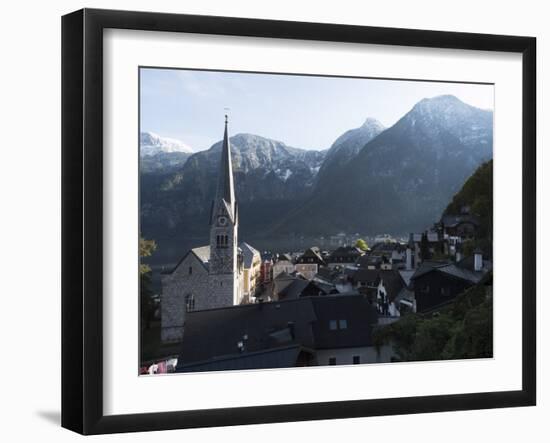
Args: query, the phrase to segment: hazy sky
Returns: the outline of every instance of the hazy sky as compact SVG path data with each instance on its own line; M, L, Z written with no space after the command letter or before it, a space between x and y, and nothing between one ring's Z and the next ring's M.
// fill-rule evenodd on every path
M250 133L282 141L291 146L307 149L327 149L337 137L347 130L361 125L367 117L374 117L387 127L392 125L422 99L444 94L453 94L466 103L485 109L493 109L493 85L480 85L389 80L236 73L141 68L141 131L150 131L165 137L176 138L191 146L195 151L206 149L223 137L224 108L229 108L230 135L241 133Z

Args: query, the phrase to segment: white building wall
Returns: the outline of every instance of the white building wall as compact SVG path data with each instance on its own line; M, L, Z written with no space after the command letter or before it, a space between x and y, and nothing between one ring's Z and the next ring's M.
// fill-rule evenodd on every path
M295 265L289 261L285 260L280 260L282 261L278 261L273 265L272 270L273 275L272 276L273 279L283 272L291 273L295 271Z
M318 265L316 264L302 264L298 263L295 267L296 271L302 274L306 279L311 280L312 280L317 273L318 271Z
M394 356L393 348L389 345L384 345L378 350L375 346L363 347L330 349L317 351L317 360L319 365L329 365L329 358L336 358L336 365L349 365L353 364L353 356L360 356L360 364L371 363L386 363L391 361L392 356Z

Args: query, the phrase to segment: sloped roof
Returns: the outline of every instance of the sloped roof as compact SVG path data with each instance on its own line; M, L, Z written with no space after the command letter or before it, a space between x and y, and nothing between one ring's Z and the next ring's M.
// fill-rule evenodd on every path
M485 273L483 272L477 272L471 271L467 269L461 268L455 264L452 264L447 266L443 267L437 269L437 271L447 274L460 279L468 281L472 283L478 283L481 279Z
M319 267L319 268L315 277L313 278L319 278L323 280L328 282L332 282L333 280L339 273L327 267Z
M356 263L357 267L362 268L366 268L370 265L379 265L382 261L382 260L381 256L369 253L361 256L357 259Z
M351 262L355 262L358 258L364 254L363 251L356 247L352 246L341 246L332 252L328 257L328 263L335 261L340 258L346 259Z
M312 280L311 282L310 280L310 285L314 286L320 290L323 294L327 294L334 293L335 290L336 291L336 287L335 285L331 283L327 283L317 280Z
M252 266L254 256L256 256L260 259L260 252L247 243L242 241L239 245L242 251L243 257L243 263L245 268L250 269Z
M187 313L184 335L178 360L178 368L183 369L191 363L213 363L225 359L231 360L235 357L276 348L299 346L310 349L340 348L372 345L372 328L377 322L378 315L376 309L361 295L329 295L318 297L307 297L291 300L242 305ZM345 320L346 328L330 329L331 320ZM243 351L239 350L238 342L243 342Z
M274 278L273 285L273 292L276 296L281 293L289 286L295 281L298 280L305 281L305 279L295 276L289 274L285 271L283 271Z
M268 302L189 312L186 317L183 340L178 360L178 366L193 362L208 360L241 353L237 344L242 341L246 352L253 352L281 346L281 340L269 336L275 332L289 328L289 322L293 322L294 338L286 345L299 344L310 348L314 343L311 324L316 318L311 303L307 298L280 302Z
M300 296L302 292L310 283L310 281L299 278L294 278L291 282L280 289L279 288L275 289L278 290L277 295L280 301L281 300L295 299Z
M210 246L208 245L194 248L187 251L172 269L162 272L162 274L172 274L181 264L186 258L189 254L193 254L204 267L208 269L209 260L210 256Z
M375 284L378 282L380 270L376 269L373 270L369 269L359 269L354 274L352 278L355 282L364 282L375 283Z
M415 270L399 270L399 272L406 286L409 286L411 278L414 274L415 272Z
M401 290L406 286L398 271L394 270L381 270L379 274L380 278L381 278L389 300L393 302Z
M473 256L469 256L457 263L425 262L424 261L411 278L413 280L432 271L436 271L457 278L476 284L480 282L486 273L492 270L492 262L485 260L483 262L483 267L481 271L474 271L474 260Z
M324 264L324 260L321 256L320 253L319 248L315 247L310 247L312 248L308 248L298 259L298 262L306 258L313 258L319 262Z
M312 351L297 344L295 345L285 346L257 351L238 354L199 362L195 362L185 365L178 365L177 372L196 372L226 370L240 370L253 369L294 367L299 359L300 354L314 355Z
M406 246L398 242L381 242L374 244L371 248L371 253L376 253L376 252L380 253L387 252L385 253L390 253L395 250L396 251L403 251L406 247Z
M207 263L209 261L210 257L210 246L208 245L206 246L198 247L191 250L203 263Z
M378 314L375 308L361 295L335 295L333 296L311 297L317 321L313 325L313 332L315 339L315 349L372 346L372 330L378 319ZM346 329L339 328L335 330L330 330L330 321L346 320Z
M284 253L285 254L279 254L277 257L276 262L283 261L287 261L292 262L292 258L288 254Z
M424 260L411 277L411 281L427 273L432 271L437 268L444 266L448 266L449 262L434 261L430 261L426 260L425 262Z

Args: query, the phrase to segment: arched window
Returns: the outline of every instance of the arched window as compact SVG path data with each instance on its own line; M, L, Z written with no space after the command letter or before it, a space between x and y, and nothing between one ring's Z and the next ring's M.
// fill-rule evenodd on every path
M192 294L188 294L185 298L186 312L190 312L194 310L195 308L195 302L194 295Z

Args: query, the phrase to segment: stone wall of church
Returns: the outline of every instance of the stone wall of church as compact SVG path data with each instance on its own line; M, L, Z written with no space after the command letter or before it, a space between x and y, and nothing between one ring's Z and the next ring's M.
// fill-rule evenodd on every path
M162 276L161 313L161 338L163 342L171 342L180 341L182 337L185 319L186 307L186 296L191 295L194 297L194 310L207 309L209 304L208 298L210 291L209 277L208 272L204 266L196 257L193 253L189 253L186 258L182 261L172 274L166 274Z
M208 309L231 306L234 304L237 288L234 274L222 274L214 275L210 274L210 286L209 295L200 309Z

